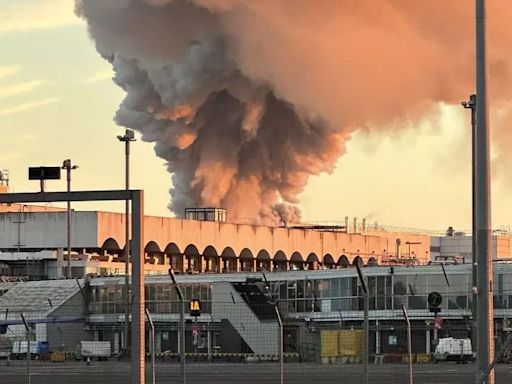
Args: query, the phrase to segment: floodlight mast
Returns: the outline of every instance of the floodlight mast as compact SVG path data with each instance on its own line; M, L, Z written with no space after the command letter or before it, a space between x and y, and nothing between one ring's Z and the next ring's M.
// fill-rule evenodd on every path
M68 199L67 204L67 271L66 278L71 279L72 278L71 267L71 203ZM72 165L71 159L67 159L63 161L62 169L66 169L67 181L67 192L71 192L71 171L78 169L78 165Z
M129 332L129 307L130 303L129 296L129 291L130 283L129 276L130 254L130 227L129 223L130 207L130 201L126 199L125 204L125 245L124 249L125 269L125 285L124 298L125 308L124 315L123 340L122 347L124 356L128 354L129 346L129 340L128 336ZM118 141L125 143L125 189L130 190L130 142L136 141L134 131L126 128L125 134L117 136Z
M476 0L476 82L477 88L476 111L477 122L476 135L477 150L476 155L476 187L475 191L476 209L476 233L472 234L477 236L477 287L478 291L477 310L477 317L479 329L477 344L477 363L478 369L476 383L494 384L495 380L491 364L494 358L494 320L492 290L493 268L492 264L491 221L490 209L491 205L490 192L490 148L488 122L486 49L486 0Z

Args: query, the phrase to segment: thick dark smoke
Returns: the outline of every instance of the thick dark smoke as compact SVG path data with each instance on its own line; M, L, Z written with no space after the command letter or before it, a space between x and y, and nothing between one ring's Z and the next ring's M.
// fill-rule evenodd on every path
M422 117L437 102L458 103L473 91L474 76L473 9L466 0L435 0L428 2L404 0L77 0L77 13L87 20L90 33L100 54L113 64L116 83L127 92L115 118L117 124L138 130L146 141L154 142L157 155L167 160L173 183L171 208L178 216L189 206L220 206L227 207L231 220L270 224L300 221L297 197L306 185L310 175L331 171L352 131L360 127L401 126L400 120ZM495 0L492 5L491 41L490 68L501 80L493 90L497 99L509 100L512 94L509 48L512 38L508 24L512 11L506 0Z
M331 170L335 159L340 154L343 142L339 134L329 129L324 122L279 97L267 83L248 78L241 72L230 52L229 38L221 32L217 16L191 2L178 0L172 2L140 1L85 1L78 4L77 11L87 19L99 52L113 64L116 73L114 80L127 94L115 117L117 124L141 131L144 140L154 142L157 155L168 161L168 169L172 174L171 209L180 216L186 207L205 206L226 207L231 220L279 225L301 221L298 207L287 205L298 203L297 196L304 188L310 175Z

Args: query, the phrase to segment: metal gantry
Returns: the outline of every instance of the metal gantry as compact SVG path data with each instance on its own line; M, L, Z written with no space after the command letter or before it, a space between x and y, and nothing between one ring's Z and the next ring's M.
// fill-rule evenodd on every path
M48 192L0 194L0 203L43 203L56 202L97 201L131 200L133 209L132 220L133 243L132 248L133 255L132 260L132 324L131 343L132 347L131 360L131 384L145 384L145 306L144 273L144 251L143 247L144 229L144 193L140 190L107 190L105 191Z

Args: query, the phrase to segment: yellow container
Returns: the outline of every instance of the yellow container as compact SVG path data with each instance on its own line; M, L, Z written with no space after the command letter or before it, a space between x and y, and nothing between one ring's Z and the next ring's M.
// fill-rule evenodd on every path
M64 362L65 360L65 354L61 352L53 352L51 355L51 361L54 362Z
M416 362L419 363L430 363L432 360L432 355L430 354L417 354L416 357Z
M409 361L409 355L407 354L403 354L402 357L402 362L404 363L408 363ZM412 363L415 363L416 361L416 355L414 354L411 355Z
M335 357L339 355L339 349L338 330L321 330L321 357Z
M363 330L338 330L339 350L339 354L342 356L362 356L363 344Z

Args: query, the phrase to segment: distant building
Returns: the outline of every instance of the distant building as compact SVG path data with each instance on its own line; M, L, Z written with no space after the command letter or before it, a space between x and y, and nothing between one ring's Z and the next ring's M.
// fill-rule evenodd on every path
M179 273L213 273L263 270L306 270L344 268L357 263L364 265L415 265L427 263L430 259L430 236L421 234L395 233L384 231L365 232L362 228L347 233L346 229L331 226L273 227L227 223L221 221L227 216L222 210L215 210L212 214L219 216L212 221L192 220L145 216L144 223L146 273L151 274L166 273L170 265ZM28 275L32 278L58 278L66 276L66 211L38 212L30 206L22 211L0 212L0 264L4 273L15 275ZM123 249L125 245L124 232L125 218L123 214L104 212L74 212L72 224L72 277L83 277L90 273L104 276L124 274Z

